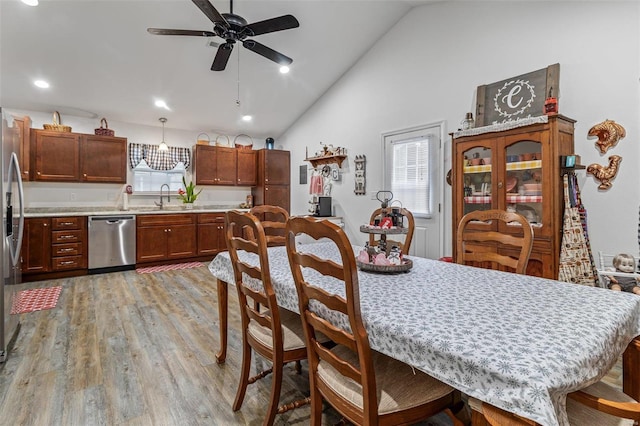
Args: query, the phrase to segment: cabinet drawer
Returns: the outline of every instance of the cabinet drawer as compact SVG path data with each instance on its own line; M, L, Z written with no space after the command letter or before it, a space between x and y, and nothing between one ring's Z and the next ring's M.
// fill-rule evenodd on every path
M61 257L53 258L52 262L53 266L52 269L55 271L73 269L82 269L82 256L68 256L66 257Z
M200 213L202 214L198 214L198 222L199 224L206 223L224 223L224 219L225 215L222 213Z
M195 214L183 213L185 214L165 214L143 215L138 215L136 219L136 223L138 227L145 226L170 225L195 224Z
M79 243L58 244L54 244L52 248L52 256L56 257L63 256L75 256L83 254L83 247L82 243L78 242Z
M65 231L52 231L52 244L61 243L69 243L82 241L83 231L79 230L69 230Z
M51 218L52 225L52 229L55 230L77 229L81 229L81 217L62 217L58 218Z

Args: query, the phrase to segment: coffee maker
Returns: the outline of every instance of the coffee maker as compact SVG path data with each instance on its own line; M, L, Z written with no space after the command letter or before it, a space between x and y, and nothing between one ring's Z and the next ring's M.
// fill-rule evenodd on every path
M317 212L316 216L321 217L327 217L332 216L332 202L331 197L327 196L319 196L318 199Z

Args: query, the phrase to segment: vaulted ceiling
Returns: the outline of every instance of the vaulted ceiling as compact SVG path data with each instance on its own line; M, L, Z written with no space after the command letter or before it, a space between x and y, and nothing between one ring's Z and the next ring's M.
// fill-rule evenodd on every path
M254 36L255 40L294 59L288 74L281 74L277 64L237 44L224 71L210 71L217 47L209 44L224 42L220 37L164 36L148 34L148 27L212 31L213 24L191 0L40 0L38 7L30 7L17 0L0 0L0 105L4 107L50 112L57 110L64 115L99 118L148 125L159 125L158 117L168 117L167 127L231 134L245 133L259 137L280 135L404 15L414 6L431 0L393 1L330 0L234 1L232 10L250 23L288 14L294 15L300 23L299 28ZM229 12L229 1L212 0L213 6L221 13ZM32 84L35 79L45 79L52 85L47 89L39 89ZM153 103L159 99L165 100L169 109L158 108ZM245 123L241 117L248 114L254 118Z

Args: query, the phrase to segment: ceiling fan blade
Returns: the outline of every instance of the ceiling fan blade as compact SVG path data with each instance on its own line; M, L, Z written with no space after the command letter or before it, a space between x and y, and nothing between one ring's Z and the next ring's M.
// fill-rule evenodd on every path
M157 35L173 35L196 36L200 36L209 37L216 36L215 32L200 30L186 30L170 29L152 28L148 28L147 31L152 34Z
M273 61L281 65L288 65L292 63L292 59L262 44L253 40L243 40L243 46L248 49Z
M225 43L220 45L211 67L211 71L220 71L224 70L231 54L233 49L233 43Z
M220 23L229 28L229 25L225 18L224 18L210 2L209 0L192 0L195 5L215 24Z
M284 15L279 17L274 18L249 24L244 27L243 31L247 31L247 36L253 36L273 32L295 28L299 27L299 22L293 15Z

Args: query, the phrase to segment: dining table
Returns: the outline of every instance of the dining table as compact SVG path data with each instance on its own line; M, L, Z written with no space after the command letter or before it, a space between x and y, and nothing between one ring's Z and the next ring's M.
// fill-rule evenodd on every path
M358 271L361 314L368 336L371 348L410 365L477 399L532 420L541 425L569 425L565 406L567 394L597 382L613 367L623 353L624 391L639 399L640 345L635 338L640 335L640 297L633 294L423 258L410 257L414 265L408 272L392 274ZM285 246L268 248L270 273L279 306L298 313L298 298ZM227 335L228 283L234 284L233 269L228 252L221 252L209 263L209 270L217 280L220 315L221 348L217 355L219 362L225 362ZM340 262L339 253L333 242L298 245L299 250ZM344 295L344 287L332 277L323 280L324 290ZM257 257L240 251L240 261L257 264ZM339 312L322 312L331 321L346 321ZM363 247L353 246L355 256Z

